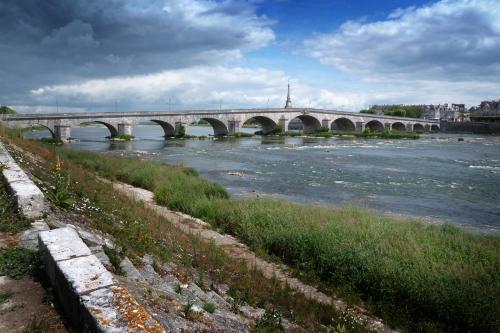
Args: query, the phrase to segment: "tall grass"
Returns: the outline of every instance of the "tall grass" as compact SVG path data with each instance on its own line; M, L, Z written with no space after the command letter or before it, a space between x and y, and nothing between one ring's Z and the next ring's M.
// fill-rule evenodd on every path
M367 210L353 207L339 209L300 205L277 200L230 200L227 193L222 187L198 177L192 169L140 160L117 158L91 153L59 150L63 156L112 179L116 179L153 191L158 203L203 219L226 232L233 234L255 249L261 250L304 272L313 272L325 284L349 290L370 303L378 313L398 325L402 325L413 331L445 330L449 331L490 332L499 331L500 305L500 240L497 236L472 234L451 226L435 226L379 216Z

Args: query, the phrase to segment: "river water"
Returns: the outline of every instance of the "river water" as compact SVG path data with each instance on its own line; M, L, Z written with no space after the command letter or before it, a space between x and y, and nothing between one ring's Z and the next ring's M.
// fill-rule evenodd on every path
M132 142L110 142L104 138L109 134L104 127L72 128L72 136L79 140L68 145L75 149L107 152L120 155L138 155L142 158L194 167L204 177L225 186L233 197L273 196L299 202L338 206L353 205L367 207L383 213L419 216L430 221L438 220L460 225L467 228L500 232L500 136L461 135L437 133L424 135L418 140L389 140L349 138L252 138L209 140L189 140L163 139L161 126L139 125L133 129L137 140ZM212 133L211 127L189 127L188 134L205 135ZM28 132L27 137L39 137L48 134L43 132ZM245 129L247 133L257 129ZM460 136L465 141L457 141Z

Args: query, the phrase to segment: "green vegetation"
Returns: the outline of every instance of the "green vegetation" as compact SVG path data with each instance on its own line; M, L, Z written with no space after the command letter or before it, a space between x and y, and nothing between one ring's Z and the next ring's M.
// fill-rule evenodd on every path
M204 310L209 313L211 313L211 314L215 312L216 308L215 304L211 303L204 303L203 306L203 310Z
M14 279L19 279L26 275L31 274L37 270L40 264L40 260L38 252L20 248L15 248L13 249L0 249L0 276L7 276Z
M254 249L279 259L307 275L316 277L326 286L335 287L346 293L354 295L369 302L376 312L396 324L417 330L426 325L433 325L437 328L452 331L460 329L491 332L498 328L499 300L495 297L500 291L499 271L500 267L500 241L498 237L471 234L450 226L433 226L378 216L366 210L352 207L340 209L305 206L277 200L229 200L226 192L220 185L209 183L180 167L139 160L117 158L91 153L59 150L64 157L111 179L115 179L154 191L158 203L203 219L222 231L235 235Z
M16 111L13 109L7 106L0 106L0 114L16 114Z
M371 109L362 109L364 110L360 110L359 112L365 114L376 114L377 112L375 110Z
M146 209L115 193L111 196L112 186L100 183L86 170L92 170L109 179L116 179L154 191L156 201L205 220L221 230L235 235L260 253L265 253L290 265L304 279L314 279L325 288L334 288L338 292L365 300L370 308L395 326L412 331L462 331L495 332L499 330L500 302L497 296L500 292L500 241L498 236L472 234L450 226L428 225L379 216L367 210L351 207L339 209L300 205L277 200L230 200L223 188L201 179L189 169L134 159L126 159L51 147L64 157L65 167L70 168L75 193L88 196L99 206L99 211L90 210L86 212L95 219L95 227L112 234L120 245L127 249L129 256L146 252L162 257L177 253L170 258L181 258L191 254L189 264L217 273L250 304L281 304L280 311L293 308L294 318L303 323L320 322L342 330L350 320L334 314L331 309L294 296L286 289L268 282L252 270L242 271L215 246L205 245L193 238L178 233L165 221ZM17 143L41 156L47 156L48 152L35 142L24 141L11 131L11 136ZM45 169L35 173L37 177L44 179ZM166 238L173 244L161 242ZM229 273L240 270L237 274Z
M363 132L359 133L360 132L356 132L350 133L356 137L371 138L396 139L419 139L420 137L417 133L413 132L403 131L385 130L381 132L370 131L369 129L365 129Z
M5 185L2 180L0 182L0 231L2 232L17 233L24 230L29 228L31 221L21 216L17 213L16 203L12 195L9 194ZM1 173L1 166L0 171Z
M253 137L254 135L250 133L239 132L231 135L229 135L230 137L239 138L244 138Z
M273 310L267 310L261 318L256 322L255 331L259 333L276 333L287 332L282 325L282 318L280 312Z
M135 137L133 135L125 134L121 134L123 135L118 135L111 138L111 140L118 141L132 141Z
M177 138L185 138L186 134L186 128L185 126L181 124L181 126L180 124L177 132L175 136Z
M7 291L8 292L0 292L0 304L1 304L7 301L8 300L12 297L12 293Z
M106 255L109 259L110 262L113 268L114 273L118 275L125 275L125 273L121 267L120 263L121 263L122 259L120 255L115 249L105 246L103 246L103 250Z
M44 137L39 139L40 142L56 145L62 145L63 143L63 141L62 140L58 138L48 137Z
M471 115L470 118L471 121L500 121L500 115L490 115L492 116L484 115Z
M405 117L412 118L420 118L423 114L424 110L421 106L409 105L408 106L402 105L390 105L392 106L388 106L388 108L384 113L384 115L393 116Z
M61 168L61 164L58 156L57 155L55 164L54 173L52 174L54 186L49 190L47 194L47 198L56 205L63 209L67 209L72 208L75 203L75 199L73 197L71 193L70 184L70 176L67 174L63 174Z

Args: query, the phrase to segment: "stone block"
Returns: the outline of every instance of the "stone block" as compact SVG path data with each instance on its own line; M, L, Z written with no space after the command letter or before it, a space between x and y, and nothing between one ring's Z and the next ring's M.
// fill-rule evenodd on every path
M43 247L49 251L52 258L55 261L67 260L76 257L87 256L91 254L90 250L81 239L76 231L72 228L61 228L39 233L40 243L43 243Z
M114 284L114 281L112 275L105 268L99 260L93 255L88 255L90 256L79 257L71 259L60 261L57 264L66 281L70 284L73 291L79 295L83 295L98 289L110 286Z

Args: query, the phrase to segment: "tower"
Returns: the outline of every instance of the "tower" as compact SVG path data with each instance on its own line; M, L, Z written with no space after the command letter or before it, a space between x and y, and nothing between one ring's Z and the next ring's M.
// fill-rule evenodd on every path
M288 91L287 96L286 103L284 108L292 108L292 105L290 95L290 83L288 83Z

